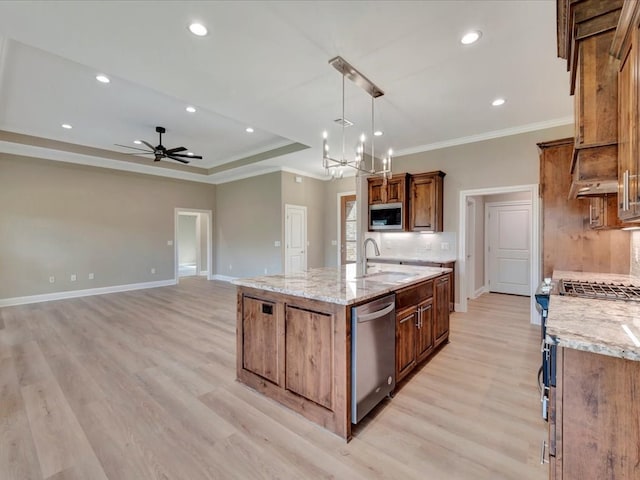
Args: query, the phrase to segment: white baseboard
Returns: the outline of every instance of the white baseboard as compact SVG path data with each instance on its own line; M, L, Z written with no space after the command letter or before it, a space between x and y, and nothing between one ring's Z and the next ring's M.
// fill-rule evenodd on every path
M473 299L477 298L485 293L489 292L487 286L482 286L474 292L472 297Z
M130 284L69 291L58 292L46 294L0 299L0 307L4 307L51 301L89 296L128 291L176 285L176 279Z
M201 270L203 271L199 271L198 275L201 276L208 276L208 270Z
M236 279L238 277L227 276L225 275L215 274L210 278L213 280L218 280L228 282L230 282Z

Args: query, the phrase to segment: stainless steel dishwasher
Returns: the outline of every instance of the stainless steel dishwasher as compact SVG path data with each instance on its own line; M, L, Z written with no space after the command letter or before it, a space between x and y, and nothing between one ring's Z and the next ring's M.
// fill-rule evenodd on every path
M352 330L352 353L351 357L352 367L352 423L356 424L380 402L383 398L391 393L395 387L395 295L389 295L360 306L352 308L351 322Z

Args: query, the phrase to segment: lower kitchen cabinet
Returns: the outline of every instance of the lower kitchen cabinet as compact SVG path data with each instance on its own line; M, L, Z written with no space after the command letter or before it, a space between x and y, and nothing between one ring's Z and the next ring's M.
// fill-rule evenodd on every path
M640 362L568 348L559 348L557 354L557 370L556 387L552 387L550 393L549 438L549 478L560 480L640 479L640 449L638 445L640 437L640 404L636 395L640 388Z
M440 277L400 290L396 294L396 382L400 381L405 377L419 364L426 359L434 352L437 345L442 343L448 338L449 328L449 273ZM446 332L442 329L446 328Z
M451 284L451 274L446 274L440 277L439 277L434 280L435 286L435 309L436 309L434 325L434 340L436 346L448 339L449 331L449 312L450 314L449 304Z
M276 384L281 383L278 367L279 350L278 333L278 319L281 315L279 305L274 302L244 296L243 303L244 316L242 320L243 324L245 353L242 358L243 368L256 374Z

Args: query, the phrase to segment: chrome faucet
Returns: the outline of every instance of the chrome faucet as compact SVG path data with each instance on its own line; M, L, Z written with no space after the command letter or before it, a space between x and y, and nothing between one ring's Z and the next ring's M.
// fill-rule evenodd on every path
M363 245L363 250L361 266L361 275L366 275L367 271L367 254L366 250L368 242L372 242L374 247L374 252L376 256L380 256L380 251L376 241L373 237L369 237L364 240Z

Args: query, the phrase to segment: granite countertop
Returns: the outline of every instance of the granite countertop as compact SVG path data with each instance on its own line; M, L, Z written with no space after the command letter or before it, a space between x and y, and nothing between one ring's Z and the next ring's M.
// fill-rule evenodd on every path
M553 338L559 346L633 360L640 361L640 302L592 299L557 295L551 295L546 334ZM582 281L617 283L640 285L640 279L626 275L579 272L554 271L553 278L555 282L560 279Z
M358 275L355 263L339 267L331 267L311 269L306 271L294 273L235 279L231 282L236 285L344 305L349 305L370 299L428 279L453 271L449 268L379 264L374 267L369 267L368 276L363 278Z
M427 263L443 263L456 262L457 258L453 256L445 257L423 258L399 257L391 257L375 256L373 257L368 257L367 260L369 263L384 262L398 262Z

